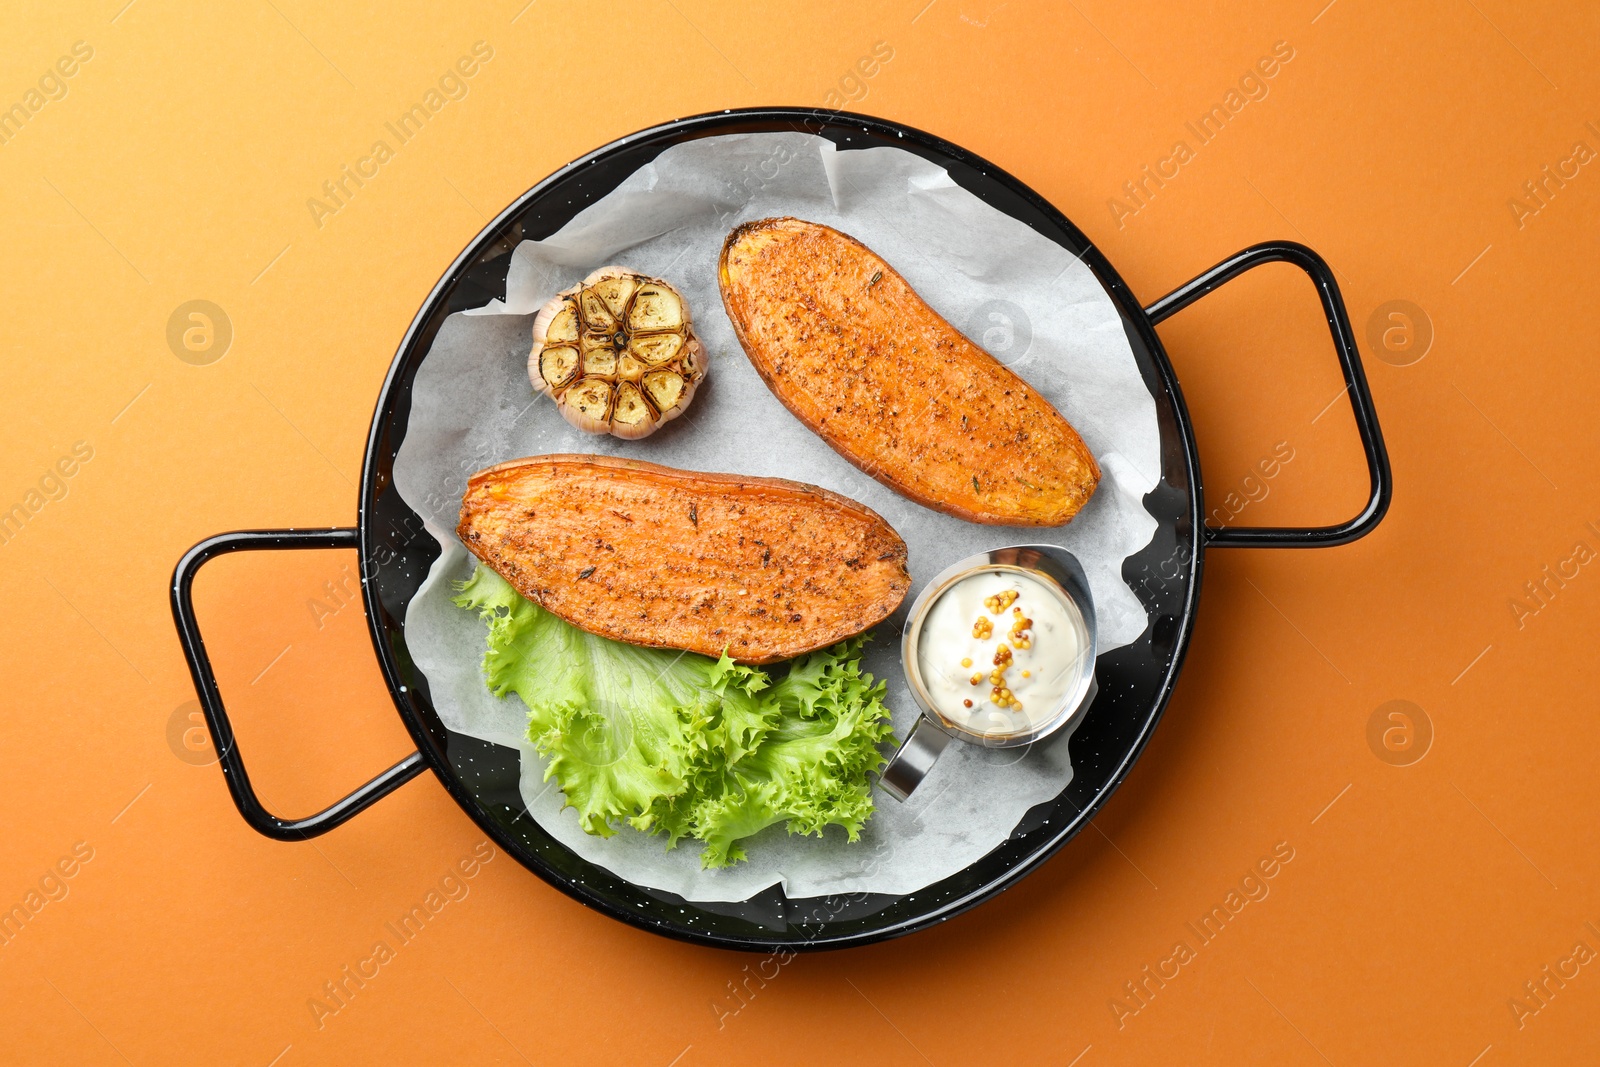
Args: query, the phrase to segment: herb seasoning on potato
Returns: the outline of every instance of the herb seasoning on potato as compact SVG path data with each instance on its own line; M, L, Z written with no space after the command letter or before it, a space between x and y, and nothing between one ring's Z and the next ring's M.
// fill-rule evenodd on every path
M898 608L910 584L905 543L891 526L868 507L816 486L781 479L686 471L640 461L589 455L556 454L511 461L471 475L464 495L457 533L464 545L530 601L589 633L643 646L680 649L748 664L772 663L826 647L870 629Z
M1100 480L1100 468L1080 436L1058 411L1020 378L942 319L888 263L851 237L829 227L792 218L774 218L742 224L726 238L718 275L725 308L745 352L770 389L802 422L863 471L923 506L977 523L1054 527L1068 522L1087 502Z

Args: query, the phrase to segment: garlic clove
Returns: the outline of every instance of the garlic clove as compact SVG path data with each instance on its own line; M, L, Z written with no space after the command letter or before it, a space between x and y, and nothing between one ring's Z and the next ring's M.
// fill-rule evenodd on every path
M577 350L571 347L546 347L541 354L538 363L538 372L543 381L543 389L560 389L571 383L576 377L579 364L579 356Z
M636 384L625 381L618 385L611 416L611 433L626 439L637 439L647 435L655 429L655 415Z
M588 376L612 379L616 373L618 356L615 350L608 346L585 347L582 352L583 375Z
M616 379L620 382L639 382L647 368L629 352L624 352L617 363L615 374Z
M645 394L658 411L667 412L678 406L683 399L687 388L686 380L675 371L662 369L647 372L640 381Z
M650 366L658 366L667 362L676 357L683 346L683 338L674 332L665 334L637 335L630 339L629 350L639 361Z
M618 321L599 294L594 289L586 288L580 290L578 302L585 328L590 332L609 333L616 330Z
M582 379L563 395L560 406L564 417L578 428L591 433L608 433L613 396L612 385L604 379L587 377Z
M639 284L639 279L631 273L626 273L604 278L595 282L591 289L604 304L614 321L621 321L625 314L628 304Z
M551 320L545 331L544 342L548 344L574 343L578 340L580 329L577 308L572 301L563 301L562 305Z
M676 292L659 282L647 282L640 286L635 294L627 319L627 326L634 332L652 332L678 330L684 325L684 311L682 303Z

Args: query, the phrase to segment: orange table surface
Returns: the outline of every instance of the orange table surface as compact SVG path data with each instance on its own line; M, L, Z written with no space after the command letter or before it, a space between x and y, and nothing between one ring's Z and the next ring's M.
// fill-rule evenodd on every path
M1213 4L957 0L745 5L698 0L584 5L546 0L451 4L102 2L10 5L0 71L0 170L4 231L0 483L4 706L0 752L0 1060L9 1063L416 1063L1335 1064L1570 1064L1600 1062L1600 918L1595 706L1600 562L1595 282L1600 265L1600 8L1478 0L1418 5L1339 0ZM777 103L851 108L917 126L975 151L1029 183L1091 235L1145 303L1256 240L1300 239L1334 264L1359 336L1394 467L1394 507L1375 534L1342 549L1211 552L1189 658L1144 758L1088 829L1008 893L938 928L869 948L774 961L657 939L583 908L492 848L465 889L366 983L336 1003L325 992L484 838L429 774L314 843L274 844L247 829L190 729L194 695L168 614L167 578L187 546L222 529L350 524L371 406L404 330L442 270L496 211L565 162L637 128L712 109ZM252 776L277 811L311 812L413 748L382 686L353 586L351 552L235 556L210 566L197 585L198 605ZM1233 496L1240 525L1343 520L1365 499L1366 473L1327 334L1305 276L1281 264L1254 272L1161 326L1194 419L1212 507ZM478 50L427 125L379 163L360 164L384 129ZM1231 902L1231 922L1204 943L1190 925ZM335 200L324 186L359 164L370 176ZM1264 480L1257 463L1285 447L1294 458ZM1275 877L1245 880L1276 853Z

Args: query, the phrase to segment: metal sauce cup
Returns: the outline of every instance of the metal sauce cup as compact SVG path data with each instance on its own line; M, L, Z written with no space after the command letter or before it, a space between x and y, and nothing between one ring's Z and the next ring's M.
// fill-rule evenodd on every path
M1086 710L1098 691L1095 673L1097 638L1093 601L1082 566L1073 554L1057 546L1032 544L995 549L963 559L940 573L921 592L910 609L902 641L902 666L908 686L922 713L902 746L881 772L879 785L901 802L914 791L952 738L990 748L1024 747L1056 733ZM1068 618L1077 626L1081 654L1077 661L1077 672L1057 706L1044 716L1030 716L1030 724L1015 732L978 731L941 713L921 677L919 647L924 621L939 598L957 582L977 572L1017 570L1060 596Z

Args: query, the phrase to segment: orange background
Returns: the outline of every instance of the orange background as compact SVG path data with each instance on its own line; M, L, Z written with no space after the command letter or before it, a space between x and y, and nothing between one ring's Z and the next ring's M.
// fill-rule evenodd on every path
M1600 541L1594 398L1600 166L1590 163L1520 218L1508 203L1582 141L1600 150L1596 11L1573 3L1535 15L1503 0L1403 6L1350 0L1210 5L897 0L760 7L709 2L349 5L273 0L225 4L13 4L0 71L0 107L19 100L79 40L94 54L0 151L5 240L0 509L19 502L81 440L94 454L0 551L0 618L5 618L0 907L20 903L76 844L88 860L0 952L0 1017L7 1062L300 1064L361 1062L916 1063L1581 1063L1600 1059L1600 961L1564 964L1579 940L1600 951L1594 713L1600 565L1513 609L1526 584ZM1186 670L1148 752L1090 829L1009 893L935 930L867 949L793 959L742 1008L729 989L759 958L669 943L583 909L502 854L339 1013L315 1025L306 1003L483 838L428 775L314 844L274 844L244 827L215 768L186 762L181 730L192 691L167 612L167 578L180 552L207 534L240 527L351 524L369 411L401 335L441 270L498 209L566 161L634 129L705 110L768 103L849 105L951 138L1020 176L1086 229L1146 303L1244 244L1285 236L1312 244L1340 273L1394 461L1395 506L1377 533L1350 547L1305 553L1213 552ZM355 557L334 552L228 558L199 581L199 607L250 767L271 806L309 812L412 749L381 685L358 606L318 622L308 607ZM1283 440L1296 455L1239 523L1335 522L1359 507L1366 477L1329 343L1304 276L1278 265L1251 274L1162 327L1194 417L1214 505ZM495 50L469 86L336 215L315 224L305 203L480 39ZM1282 841L1295 858L1180 974L1120 1021L1111 1004L1250 869ZM220 304L235 332L225 357L202 367L179 361L166 339L168 315L192 298ZM1392 299L1416 304L1435 336L1421 361L1392 366L1366 343L1369 318ZM1408 767L1367 737L1368 718L1388 700L1412 701L1433 728L1431 751ZM1185 131L1282 40L1295 55L1208 145ZM1137 212L1117 218L1107 202L1184 139L1194 157ZM1548 966L1578 973L1534 1002L1523 988ZM849 74L879 41L894 53L871 77Z

